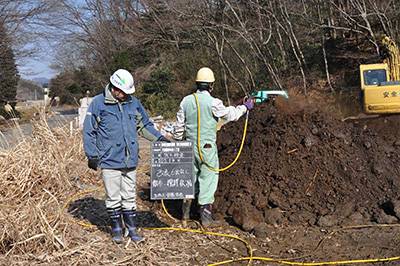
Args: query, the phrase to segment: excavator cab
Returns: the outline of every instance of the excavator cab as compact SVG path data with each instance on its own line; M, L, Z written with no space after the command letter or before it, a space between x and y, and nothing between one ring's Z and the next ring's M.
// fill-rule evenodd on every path
M374 64L360 65L360 74L363 105L364 112L368 114L400 113L400 81L390 81L390 74L388 65L384 63L382 64Z
M377 114L400 113L400 52L398 47L394 41L388 36L384 36L381 42L384 48L387 52L388 56L383 63L375 64L370 64L360 65L360 75L363 109L366 114Z
M383 65L383 67L378 66L380 67L378 69L374 69L368 68L364 70L363 71L362 73L364 81L363 83L364 87L367 86L375 85L379 85L385 82L387 82L387 72Z
M400 113L400 50L396 43L389 36L383 36L381 42L383 51L385 51L385 58L382 63L372 64L364 64L359 66L360 76L360 89L362 106L364 114L360 114L356 116L352 116L342 119L342 121L363 119L368 118L379 117L379 115Z

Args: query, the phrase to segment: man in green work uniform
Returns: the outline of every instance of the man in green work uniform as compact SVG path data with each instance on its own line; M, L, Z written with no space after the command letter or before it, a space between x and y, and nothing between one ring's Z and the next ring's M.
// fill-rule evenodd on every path
M218 119L222 119L226 122L232 121L236 121L249 110L254 109L254 103L253 99L247 99L243 105L226 107L220 99L211 96L215 79L212 70L206 67L202 67L197 73L196 81L197 89L197 93L186 96L180 104L180 108L177 114L177 121L173 133L174 139L179 140L185 139L194 143L194 174L196 178L196 182L198 194L198 202L200 206L200 215L202 224L207 226L213 223L212 212L212 205L214 201L214 195L216 191L218 183L218 170L219 166L218 153L216 142L216 136ZM183 220L189 219L190 201L184 201L183 208ZM201 160L198 150L198 112L196 98L198 102L200 114L200 147L202 156Z

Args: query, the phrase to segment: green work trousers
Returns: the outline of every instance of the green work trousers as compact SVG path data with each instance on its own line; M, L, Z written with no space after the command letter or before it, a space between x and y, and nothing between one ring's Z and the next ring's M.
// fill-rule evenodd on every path
M214 201L214 195L217 189L218 183L219 173L215 171L210 170L208 166L218 169L219 167L218 151L217 148L216 143L206 143L202 145L201 153L202 152L203 159L207 164L201 161L198 153L197 144L195 144L194 151L195 158L194 163L194 175L196 178L196 192L198 192L198 201L199 205L212 204Z

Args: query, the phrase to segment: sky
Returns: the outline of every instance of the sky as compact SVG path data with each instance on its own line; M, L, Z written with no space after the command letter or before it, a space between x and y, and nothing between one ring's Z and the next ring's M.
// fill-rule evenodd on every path
M49 40L45 38L35 38L32 42L28 43L23 49L29 51L33 51L33 54L29 56L24 56L16 60L18 70L21 78L25 79L32 80L36 78L43 78L50 79L57 74L50 66L54 61L56 51L55 50L56 46L54 44L51 44Z
M50 79L56 75L58 75L56 71L50 68L50 66L55 60L57 43L49 43L52 42L48 39L55 39L53 38L41 38L27 45L28 46L32 46L35 48L39 47L42 50L30 58L17 59L17 65L19 72L20 76L25 79L45 78ZM85 0L70 0L69 2L74 4L78 6L84 5ZM46 28L42 31L46 33Z
M35 29L40 31L40 28L43 28L42 37L37 37L31 42L27 44L25 48L29 49L38 50L31 57L17 58L17 65L20 76L24 79L28 79L43 78L50 79L58 73L49 66L55 62L55 57L57 46L58 38L52 38L55 36L46 36L50 31L43 25L38 27ZM84 2L84 0L71 0L68 2L78 5L82 5Z
M48 55L43 55L38 59L25 59L21 61L19 60L17 63L19 72L22 78L32 80L36 78L43 78L50 79L57 74L56 72L49 67L52 61L52 55L50 54Z

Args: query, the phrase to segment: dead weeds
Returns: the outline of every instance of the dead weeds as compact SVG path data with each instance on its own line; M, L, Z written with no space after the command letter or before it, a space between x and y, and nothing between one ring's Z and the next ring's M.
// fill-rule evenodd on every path
M40 119L32 122L33 133L30 137L25 136L17 145L6 150L0 150L0 265L38 265L165 265L200 265L226 258L227 251L224 246L235 241L229 240L213 241L214 237L168 231L163 232L140 229L146 239L145 243L137 245L128 242L119 246L111 243L108 226L108 219L104 205L104 194L100 174L88 169L82 147L82 139L80 130L70 131L69 125L63 128L51 129L46 122L46 116L43 112ZM139 228L168 226L158 219L169 222L157 202L139 200ZM138 169L138 187L142 188L148 184L149 176L149 148L143 148L141 154L142 162ZM240 242L234 251L228 251L228 257L238 257L246 254L246 250Z

